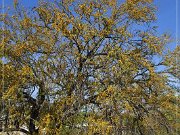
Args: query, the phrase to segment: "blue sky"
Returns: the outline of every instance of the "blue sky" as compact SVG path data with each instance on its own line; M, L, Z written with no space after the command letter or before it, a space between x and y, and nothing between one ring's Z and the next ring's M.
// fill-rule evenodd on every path
M158 8L157 15L158 20L157 20L156 24L158 27L158 33L161 34L165 32L170 33L172 37L174 40L175 41L170 44L167 46L172 50L174 49L176 45L175 40L176 39L176 35L178 35L178 39L179 38L180 32L178 32L178 34L176 34L177 32L176 24L178 21L178 27L180 23L180 17L177 18L176 11L177 9L180 14L180 7L176 8L177 2L178 0L154 0L154 3L157 7ZM38 4L38 0L18 0L26 7L33 7ZM4 0L0 0L2 5L3 1L4 1L5 5L6 6L10 6L10 8L13 4L13 0ZM178 16L180 16L179 14ZM179 3L180 5L180 2Z
M158 32L161 33L167 32L167 33L171 34L172 38L176 39L176 35L177 35L179 39L180 37L180 33L177 28L177 25L179 28L180 22L180 17L176 17L180 15L179 12L180 14L180 7L177 7L177 1L179 1L178 4L179 6L180 2L179 0L154 0L154 2L158 9L157 14L157 25L159 28L158 27ZM176 45L175 40L173 43L169 44L168 48L169 46L172 49L174 49ZM177 16L176 11L177 9L178 14Z

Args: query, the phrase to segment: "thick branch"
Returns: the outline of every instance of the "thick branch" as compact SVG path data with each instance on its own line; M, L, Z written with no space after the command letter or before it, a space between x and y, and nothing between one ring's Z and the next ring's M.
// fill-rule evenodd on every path
M26 134L30 134L31 133L26 130L22 128L17 128L19 129L15 128L6 128L4 129L0 129L0 132L22 132Z

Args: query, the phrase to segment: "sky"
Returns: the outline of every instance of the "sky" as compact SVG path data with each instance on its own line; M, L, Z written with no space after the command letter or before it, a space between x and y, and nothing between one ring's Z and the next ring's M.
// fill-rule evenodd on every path
M159 26L158 31L161 34L165 32L169 33L172 37L174 40L175 41L170 44L169 45L170 48L173 49L177 46L176 42L175 42L177 36L177 40L178 39L180 38L180 30L179 32L178 28L180 24L180 6L177 5L180 5L180 1L178 0L154 0L154 2L158 9L157 14L157 26Z
M179 0L154 0L154 4L156 5L157 9L158 9L156 14L157 16L157 20L156 24L158 27L158 33L161 34L166 32L166 33L170 34L172 38L174 41L168 45L168 49L169 47L172 51L177 45L176 39L180 39L180 33L178 30L178 29L180 22L180 14L177 13L180 13L180 6L179 7L176 5L180 5L180 2ZM20 2L27 8L36 6L38 2L38 0L17 0ZM10 7L13 6L13 1L15 0L0 0L1 2L1 6L4 2L5 7L10 6Z

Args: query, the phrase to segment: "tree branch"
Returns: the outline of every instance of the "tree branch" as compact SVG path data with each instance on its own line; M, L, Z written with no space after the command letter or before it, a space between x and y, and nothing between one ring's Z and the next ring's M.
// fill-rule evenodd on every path
M30 132L22 128L16 129L18 128L7 128L3 129L0 129L0 132L22 132L26 134L30 134Z

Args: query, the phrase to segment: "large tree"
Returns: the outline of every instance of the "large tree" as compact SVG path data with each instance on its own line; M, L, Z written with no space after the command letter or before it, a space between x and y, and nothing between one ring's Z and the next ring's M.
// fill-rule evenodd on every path
M157 35L157 27L153 25L156 20L155 14L156 9L151 0L127 0L123 2L114 0L60 0L52 2L40 1L38 6L29 10L22 7L15 1L14 9L6 12L0 16L0 20L2 25L0 29L0 79L0 111L0 130L5 132L18 131L32 135L45 133L49 135L85 134L94 135L100 134L105 135L160 135L171 134L175 135L180 133L179 127L179 110L178 85L174 82L179 80L179 46L173 52L167 51L166 46L170 39L167 34Z

